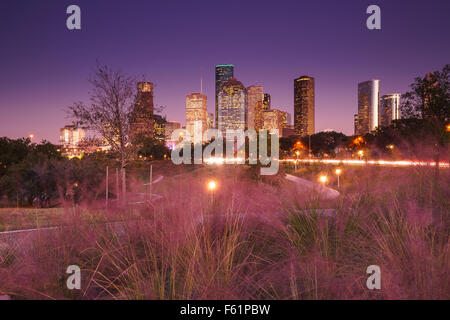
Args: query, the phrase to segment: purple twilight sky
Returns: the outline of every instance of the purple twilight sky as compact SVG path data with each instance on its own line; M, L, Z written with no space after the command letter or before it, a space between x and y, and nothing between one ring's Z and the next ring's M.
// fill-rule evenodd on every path
M58 143L59 129L70 122L65 113L65 107L76 101L87 100L88 85L87 80L97 60L132 74L144 74L147 80L155 83L155 103L166 106L167 120L185 121L185 94L199 91L202 72L204 93L208 96L208 111L214 111L214 68L216 64L234 64L236 77L245 85L260 84L271 94L273 107L293 113L293 78L306 74L316 78L316 131L331 129L353 134L353 115L357 110L357 83L374 78L381 79L381 94L406 91L414 77L439 69L450 61L449 20L450 0L415 1L411 0L367 1L363 0L327 1L286 1L212 0L206 1L100 0L72 1L54 0L7 0L0 3L0 136L21 137L34 133L37 140L45 139ZM80 5L82 15L82 31L69 31L66 27L66 7L72 4ZM366 7L374 3L381 7L382 29L370 31L366 27Z

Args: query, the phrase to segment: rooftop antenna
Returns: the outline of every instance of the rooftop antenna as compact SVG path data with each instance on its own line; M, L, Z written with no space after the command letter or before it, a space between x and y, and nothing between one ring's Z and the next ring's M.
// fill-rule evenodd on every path
M200 69L200 92L202 95L203 91L202 76L202 66Z

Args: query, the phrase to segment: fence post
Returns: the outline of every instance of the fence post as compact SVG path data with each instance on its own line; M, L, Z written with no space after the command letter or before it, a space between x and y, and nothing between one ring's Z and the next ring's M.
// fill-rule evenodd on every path
M105 197L106 201L106 208L108 208L109 192L109 166L107 166L106 169L106 193Z
M123 198L125 201L126 197L126 169L124 168L120 169L122 170L122 192Z
M119 172L117 167L116 169L116 197L118 201L120 197L119 181Z
M150 167L150 172L149 187L149 191L150 195L149 196L149 200L152 201L152 164Z

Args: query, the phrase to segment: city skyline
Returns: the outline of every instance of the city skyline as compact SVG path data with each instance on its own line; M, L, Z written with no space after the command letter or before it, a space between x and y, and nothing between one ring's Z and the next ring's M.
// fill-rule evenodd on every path
M357 111L356 84L371 78L381 79L383 95L395 92L404 93L415 77L437 69L446 63L449 43L442 40L434 30L450 28L445 14L450 7L446 2L417 3L409 1L379 1L382 12L382 30L370 31L365 26L367 4L355 1L338 4L332 2L310 3L288 3L278 5L230 2L230 9L236 9L233 23L225 23L216 14L221 5L215 3L201 2L193 4L179 3L175 7L162 3L150 4L138 0L134 4L78 1L83 13L83 26L80 32L68 31L64 24L66 4L35 3L30 1L0 4L2 38L5 44L0 53L3 69L0 75L0 105L2 112L0 119L0 135L13 138L26 137L33 132L35 143L45 139L55 143L59 141L59 129L71 123L66 117L65 108L76 101L88 101L89 84L87 80L97 60L134 75L145 74L145 80L154 83L155 106L164 104L167 119L184 123L185 95L200 90L200 78L203 77L203 93L209 97L208 113L214 112L215 73L214 65L231 62L235 67L234 75L246 86L261 85L271 95L273 107L293 114L292 80L307 73L316 79L315 132L331 129L353 135L353 116ZM301 20L311 30L300 38L293 27ZM250 38L243 34L250 20L261 30ZM116 23L124 12L136 17L124 23ZM271 19L258 22L258 14L271 11ZM108 7L108 19L98 21L94 18L103 12ZM194 34L203 38L196 47L191 45ZM228 45L223 37L227 33L234 35L235 39ZM303 51L305 41L312 45ZM205 18L200 22L193 22L200 16Z

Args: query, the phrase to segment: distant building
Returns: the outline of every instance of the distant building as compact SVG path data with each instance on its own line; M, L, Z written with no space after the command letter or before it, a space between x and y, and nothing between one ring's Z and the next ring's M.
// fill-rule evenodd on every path
M285 128L289 126L289 124L288 120L290 115L288 115L290 114L284 111L280 111L281 113L281 128Z
M355 114L354 117L354 134L357 135L358 135L361 130L360 126L359 128L358 118L358 114Z
M78 148L81 143L85 138L85 132L83 129L70 125L68 125L63 128L60 129L60 142L62 147L65 148Z
M238 130L237 129L246 130L247 116L247 91L243 84L235 78L231 78L226 82L224 83L221 90L218 95L218 130L220 130L225 137L226 129Z
M358 84L358 105L357 128L357 132L354 132L358 135L362 135L370 132L375 131L378 126L378 113L380 97L379 95L380 81L375 79L375 80L366 81Z
M315 130L315 82L313 77L306 76L302 76L294 80L294 126L297 134L302 136L314 134Z
M189 133L192 140L194 136L194 130L196 122L200 122L202 126L202 132L197 132L203 136L203 134L207 129L207 116L208 118L207 109L207 98L205 94L199 93L193 93L186 96L186 129Z
M400 119L400 94L397 93L393 94L383 95L380 100L379 115L379 126L385 127L390 125L392 121Z
M263 91L263 87L261 86L252 85L247 88L248 102L248 115L247 119L248 125L247 124L248 129L253 129L258 130L262 128L263 122L262 116L263 106L264 95Z
M270 110L264 110L263 113L263 129L268 130L279 130L280 135L282 131L282 128L286 127L286 113L276 109L272 109Z
M165 133L166 119L160 115L155 114L154 116L153 114L153 121L154 125L153 130L153 139L154 139L162 143L166 142L165 141Z
M271 98L270 94L266 93L264 94L263 105L263 110L267 110L271 109Z
M280 137L287 137L291 136L296 135L295 129L291 126L290 127L282 128L281 132L280 133Z
M218 128L218 110L219 106L218 101L218 96L222 89L223 84L228 81L228 80L234 76L234 67L231 63L227 65L217 65L215 69L215 93L216 91L215 100L215 127Z
M135 143L142 143L144 139L152 138L154 134L153 114L154 110L154 100L153 102L154 94L154 88L153 83L149 82L139 82L137 85L137 96L135 104L133 109L131 113L130 122L130 133L131 141Z
M288 127L292 126L292 117L291 113L287 112L286 113L286 122Z
M215 126L214 118L214 114L212 113L208 113L207 120L207 129L213 129Z
M165 124L165 144L169 149L173 149L176 143L176 141L172 140L172 133L176 130L181 128L181 124L179 122L173 121L167 121Z
M165 141L171 141L172 135L172 133L176 130L181 128L181 124L179 122L175 121L166 121L165 126Z
M61 154L66 157L71 158L77 157L80 158L86 153L91 153L99 151L107 151L111 148L106 143L102 143L101 140L89 139L91 140L86 139L86 135L84 130L71 125L69 125L60 129L60 136Z

